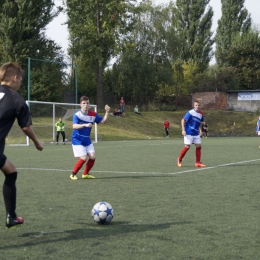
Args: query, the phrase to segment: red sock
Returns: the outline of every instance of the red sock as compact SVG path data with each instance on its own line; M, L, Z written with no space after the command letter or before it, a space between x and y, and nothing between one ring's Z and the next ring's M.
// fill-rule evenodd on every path
M201 147L196 147L195 153L196 155L196 163L200 163L201 157Z
M74 175L75 173L76 175L81 168L85 162L84 160L80 159L79 159L75 165L73 171Z
M86 175L87 175L93 166L95 162L95 159L89 159L85 167L83 174Z
M184 147L181 152L179 158L179 159L181 162L186 153L189 149L189 147Z

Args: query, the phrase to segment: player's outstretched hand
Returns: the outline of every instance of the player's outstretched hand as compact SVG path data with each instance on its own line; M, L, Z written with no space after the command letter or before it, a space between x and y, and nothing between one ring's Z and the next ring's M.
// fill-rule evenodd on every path
M110 111L110 107L107 105L105 105L105 109L107 113L108 112Z

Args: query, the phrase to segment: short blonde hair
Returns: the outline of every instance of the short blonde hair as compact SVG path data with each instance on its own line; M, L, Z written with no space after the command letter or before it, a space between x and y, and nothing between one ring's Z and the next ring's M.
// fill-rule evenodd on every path
M17 63L13 62L9 62L4 64L0 67L0 81L10 82L13 76L17 75L22 77L23 75L23 71L22 69Z

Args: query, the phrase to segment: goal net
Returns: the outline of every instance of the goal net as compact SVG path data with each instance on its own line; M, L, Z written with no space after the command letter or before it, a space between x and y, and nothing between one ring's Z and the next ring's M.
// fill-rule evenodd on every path
M33 125L32 124L33 129L37 136L39 140L45 143L56 143L56 130L55 123L59 120L60 116L65 123L66 142L71 143L72 125L72 117L76 111L80 110L79 104L65 103L46 102L40 101L26 101L27 105L29 106ZM33 142L27 137L24 134L17 123L16 120L6 139L6 144L13 145L29 145ZM91 138L94 143L98 142L97 141L97 124L94 124L91 133ZM97 105L90 105L90 109L91 109L97 112ZM60 136L58 141L62 141L62 137Z

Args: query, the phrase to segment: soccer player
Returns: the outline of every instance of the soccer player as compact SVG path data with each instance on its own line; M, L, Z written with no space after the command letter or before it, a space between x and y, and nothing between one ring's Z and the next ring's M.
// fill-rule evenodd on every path
M259 134L260 128L260 115L256 125L256 134Z
M71 175L70 176L70 180L76 180L78 179L76 175L82 167L86 161L87 161L82 176L83 179L91 179L96 178L88 173L93 166L96 158L95 151L94 147L90 138L91 129L94 123L106 123L110 109L108 105L105 106L105 110L106 112L104 117L102 117L94 111L89 110L89 98L83 95L80 99L80 104L81 110L75 113L73 117L73 126L72 141L72 145L74 157L79 158L75 165ZM88 156L88 162L87 160Z
M59 119L58 123L57 121L55 125L57 130L56 138L57 144L58 146L59 140L59 136L61 133L63 140L63 145L65 145L65 124L62 120L62 118L59 118Z
M32 125L29 109L24 100L17 92L20 87L23 72L20 66L13 62L3 64L0 68L0 79L1 83L0 88L0 160L0 168L5 176L5 180L3 186L3 194L6 211L6 228L8 229L23 224L24 220L22 217L18 217L16 213L16 189L17 169L9 159L4 155L5 139L11 128L16 118L23 132L32 140L37 150L43 150L43 145L37 138L31 126Z
M178 167L182 167L182 160L186 153L190 148L191 144L195 144L196 148L196 160L195 167L206 167L206 165L202 164L200 160L201 158L201 145L202 127L202 123L204 123L204 118L202 112L199 110L200 106L200 102L195 100L194 105L194 109L191 110L187 112L181 121L182 130L182 134L184 137L184 145L185 145L180 154L178 160L177 158L177 163Z
M168 120L167 119L164 123L164 127L167 139L168 137L169 139L169 132L170 124Z

